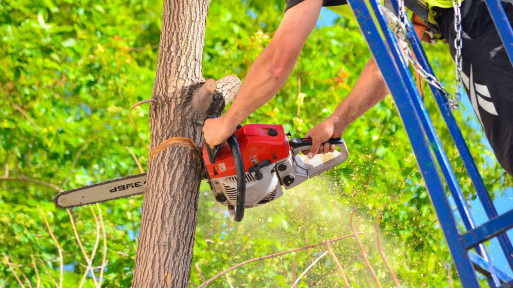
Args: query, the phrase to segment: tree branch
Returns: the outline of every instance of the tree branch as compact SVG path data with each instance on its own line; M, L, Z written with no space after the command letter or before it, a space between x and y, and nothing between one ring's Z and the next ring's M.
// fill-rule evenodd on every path
M92 260L88 257L86 252L83 246L77 231L76 226L74 222L74 220L69 209L66 209L70 219L70 222L72 226L75 236L77 242L86 261L87 265L86 270L84 274L86 276L90 269L96 287L96 279L94 275L94 271L92 270L91 265ZM83 276L80 286L80 288L83 284L83 283L85 276Z
M227 269L213 277L208 280L200 285L199 287L204 287L216 279L225 274L244 265L254 262L267 259L272 258L286 254L303 250L314 248L322 245L326 245L326 243L330 243L338 241L352 237L356 237L356 235L363 234L365 233L361 232L356 232L358 233L353 232L353 234L343 236L322 242L316 244L303 247L290 250L277 253L259 257L248 260L231 267L231 268Z
M298 285L297 284L300 280L315 264L323 257L327 254L328 254L328 251L326 251L322 254L312 262L302 274L296 280L294 284L294 285Z
M25 274L20 268L19 271L21 275L22 275L25 281L28 285L30 288L32 288L32 287L31 283Z
M51 274L41 258L38 256L37 256L45 270L45 271L49 277L56 287L59 287L57 283Z
M371 177L377 154L377 151L378 149L383 135L386 130L386 126L384 126L381 132L378 140L375 147L372 160L371 163L367 177L366 183L364 187L364 191L366 191L368 190L368 186L370 182Z
M107 241L105 227L103 222L102 213L102 212L98 203L97 202L96 206L99 212L100 227L102 231L103 241L103 248L102 253L103 251L102 263L99 278L99 286L97 287L101 287L104 270L107 264L107 259L106 261L107 253Z
M350 223L350 227L359 247L361 254L366 264L366 265L370 271L378 288L382 287L376 274L374 270L367 257L366 253L362 244L359 238L356 234L353 221L354 219L354 214L356 210L356 207L354 207L351 213Z
M384 252L381 241L379 223L380 225L380 219L382 215L383 210L381 208L378 212L378 215L376 219L375 226L377 242L377 246L380 254L392 278L394 283L397 288L400 288L400 285L390 264L389 263L387 258Z
M126 146L125 147L130 153L135 161L141 172L142 173L144 173L145 172L137 157L131 149L130 147Z
M84 149L87 147L88 143L87 141L78 151L73 161L70 169L67 176L66 177L63 181L61 185L61 187L64 187L67 183L74 169L76 164Z
M193 93L191 105L193 106L195 110L199 112L204 113L208 110L211 104L213 97L212 99L213 94L216 90L217 82L213 79L207 79L200 88Z
M55 185L51 183L41 181L33 179L28 178L23 176L23 177L18 178L14 177L0 177L0 181L12 181L19 182L32 183L38 185L49 187L58 192L60 192L63 190L62 189Z
M94 209L91 205L89 206L93 215L95 221L96 231L96 237L95 244L92 251L87 264L90 269L95 285L96 286L97 286L96 277L95 279L94 273L94 269L92 268L92 264L99 244L100 232L100 228L96 214L94 211ZM84 281L85 281L87 274L87 268L86 271L83 276L81 282L80 287L82 287Z
M224 77L217 81L217 89L216 91L222 94L222 95L225 100L225 105L229 104L236 96L242 85L241 82L236 76L232 75L228 75Z
M10 262L8 257L4 254L4 259L5 259L7 264L11 270L14 276L18 282L21 287L25 287L24 286L22 282L19 278L16 272Z
M448 282L449 288L453 288L454 287L453 282L451 265L452 267L451 263L449 263L445 266L447 267L447 272Z
M32 263L33 261L33 266L35 270L35 272L37 279L37 288L41 287L40 286L40 278L39 274L35 260L34 256L31 253Z
M146 99L138 102L132 105L131 108L132 109L133 109L138 106L149 102L153 102L158 101L152 98L149 99Z
M194 267L196 270L202 282L205 282L206 280L199 267L198 263L195 263Z
M333 259L340 273L345 285L349 288L351 287L345 274L339 260L335 254L332 248L330 243L326 243L327 248L330 255Z
M59 288L62 288L63 274L63 261L62 250L56 238L53 233L49 224L42 210L38 207L39 210L43 218L46 225L47 229L57 248L59 256L60 269Z
M24 109L23 109L19 106L15 104L12 104L14 108L20 112L20 114L22 114L36 129L40 129L39 128L36 124L28 115Z

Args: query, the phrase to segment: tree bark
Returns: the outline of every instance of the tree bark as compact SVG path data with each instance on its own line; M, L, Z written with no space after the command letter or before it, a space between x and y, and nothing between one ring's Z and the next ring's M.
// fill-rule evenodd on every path
M174 137L185 137L190 139L201 149L203 124L208 115L217 117L223 111L225 99L233 98L240 86L238 78L232 76L223 78L216 84L210 81L202 88L204 81L202 74L202 57L209 0L164 0L162 27L156 75L150 110L151 146L152 150L165 140ZM182 145L171 145L149 162L146 191L143 205L139 240L132 287L187 287L189 282L197 217L199 188L203 161L195 148ZM213 98L211 105L190 105L199 102L192 97ZM212 84L217 85L217 91L212 95Z

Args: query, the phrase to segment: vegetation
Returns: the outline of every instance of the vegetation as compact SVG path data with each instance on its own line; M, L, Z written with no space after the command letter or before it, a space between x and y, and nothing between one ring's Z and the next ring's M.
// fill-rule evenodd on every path
M129 287L132 279L143 195L66 211L55 207L51 199L59 191L137 173L147 168L149 141L148 111L145 105L130 110L132 104L150 97L155 73L163 3L151 1L48 0L42 1L20 0L0 2L0 163L3 171L0 176L0 287L27 285L51 287L62 282L63 287L85 286ZM326 253L298 282L298 287L335 287L343 284L335 259L339 262L352 287L367 287L376 285L362 256L364 251L383 286L394 286L392 275L405 287L447 287L451 278L457 283L457 276L408 140L392 99L388 97L347 129L344 135L350 154L349 160L325 175L285 193L284 197L262 207L249 210L242 224L231 222L224 207L216 204L206 184L202 185L191 281L191 286L202 283L226 269L249 259L307 246L352 233L352 222L362 245L353 237L331 243L335 258ZM370 54L356 23L339 17L334 26L317 27L310 37L290 79L276 97L249 118L248 123L280 123L294 135L301 135L329 114L351 89ZM204 76L217 79L233 73L243 79L252 61L270 40L283 15L285 1L253 1L223 0L210 3L204 54ZM326 244L241 266L213 281L211 287L271 287L290 286L313 261L328 250ZM490 192L513 184L512 178L505 176L488 149L479 130L462 129ZM473 189L426 86L426 103L463 189L469 198ZM447 45L427 48L438 76L450 87L454 77ZM456 111L455 115L462 126L471 123L472 113ZM387 256L393 275L387 267L380 252ZM384 247L378 250L378 238Z

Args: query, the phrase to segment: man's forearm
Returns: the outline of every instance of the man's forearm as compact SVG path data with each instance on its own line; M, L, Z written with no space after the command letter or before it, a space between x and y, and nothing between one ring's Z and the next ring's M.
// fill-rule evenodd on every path
M388 88L378 67L373 57L371 57L364 68L354 88L351 92L338 106L330 117L336 118L335 123L336 129L343 133L348 125L354 121L379 102L388 94Z
M313 29L318 18L322 4L322 0L308 0L298 4L286 12L282 21L271 42L256 59L245 78L245 80L232 106L224 116L227 122L235 126L239 124L253 112L267 102L276 94L286 81L292 70L307 38Z
M234 123L235 126L239 124L249 116L253 112L266 103L276 94L286 81L293 68L295 63L294 59L288 61L283 65L279 67L275 64L276 60L272 57L278 57L275 52L274 47L268 45L264 50L257 58L250 69L240 90L233 104L224 116L230 123Z

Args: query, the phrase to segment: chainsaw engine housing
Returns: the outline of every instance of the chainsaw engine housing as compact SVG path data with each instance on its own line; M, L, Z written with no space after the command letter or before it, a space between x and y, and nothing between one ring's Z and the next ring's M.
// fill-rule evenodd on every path
M285 161L290 155L290 148L282 125L262 124L248 124L236 130L235 136L239 145L245 169L246 187L246 192L245 207L250 208L265 204L279 197L283 194L280 181L276 173L276 163ZM237 197L237 180L235 164L230 148L225 142L215 157L215 163L210 163L205 148L203 154L210 180L212 191L216 200L230 208L236 205Z

